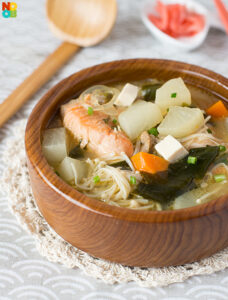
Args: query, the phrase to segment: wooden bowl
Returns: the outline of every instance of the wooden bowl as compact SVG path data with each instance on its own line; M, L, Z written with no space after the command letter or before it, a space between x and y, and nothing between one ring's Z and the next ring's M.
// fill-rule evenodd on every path
M116 61L95 66L78 72L63 80L46 93L33 110L27 124L25 140L29 171L33 193L41 213L52 228L62 237L71 244L84 251L96 257L130 266L151 267L159 267L189 263L211 255L218 251L228 247L228 194L214 201L190 208L172 211L144 211L115 207L87 197L73 188L58 177L51 169L41 151L41 131L47 127L48 123L63 102L73 98L90 86L97 84L108 84L120 81L130 81L148 78L156 78L160 80L166 80L180 76L190 85L201 88L204 92L226 101L228 97L228 80L214 72L195 66L175 61L144 59L133 59L129 60Z

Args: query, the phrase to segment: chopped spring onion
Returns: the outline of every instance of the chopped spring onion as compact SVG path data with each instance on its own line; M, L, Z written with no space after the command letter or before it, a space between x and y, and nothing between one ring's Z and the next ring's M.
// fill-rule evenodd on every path
M222 145L220 145L219 148L220 152L222 152L226 151L226 147Z
M135 185L136 183L136 177L132 176L130 176L130 183L131 185Z
M171 96L171 98L176 98L177 94L178 93L172 93Z
M97 175L93 177L94 184L95 183L101 182L100 181L100 177Z
M207 132L211 134L212 134L212 130L211 129L207 129Z
M159 132L158 132L157 128L156 129L155 127L150 129L149 128L148 133L153 135L155 136L158 136Z
M93 115L93 108L92 107L88 107L88 112L87 110L88 114L89 115Z
M117 120L115 119L112 120L113 124L117 124Z
M225 177L227 176L223 174L216 174L215 176L214 174L214 179L217 183L220 182L224 181L228 178Z
M187 163L190 164L194 164L194 166L197 162L197 157L191 156L189 156L187 160Z

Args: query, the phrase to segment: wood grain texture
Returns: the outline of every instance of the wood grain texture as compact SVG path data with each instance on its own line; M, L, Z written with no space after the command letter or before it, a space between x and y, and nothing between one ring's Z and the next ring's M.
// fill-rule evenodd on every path
M73 245L97 257L131 266L156 267L185 264L208 256L228 246L228 194L214 201L194 207L173 211L154 212L133 210L111 206L97 200L89 198L79 192L64 182L52 171L41 152L41 133L62 103L76 96L82 91L92 85L145 79L150 77L165 80L180 76L189 84L200 88L206 93L211 94L226 102L228 98L228 80L214 72L191 65L179 62L164 60L134 59L108 63L92 67L76 73L62 81L51 89L38 103L31 114L27 125L25 141L30 176L34 195L40 211L53 229L62 237Z
M67 0L46 0L46 9L48 21L50 28L55 35L68 42L85 47L95 45L106 37L110 32L116 20L117 8L116 0Z
M66 61L70 59L80 47L73 44L67 42L63 42L59 47L44 60L45 61L15 89L0 105L0 127L12 116L18 111L20 107L46 83L60 68Z
M46 10L48 22L53 33L65 41L51 54L45 59L43 63L14 90L0 105L0 127L12 116L18 111L20 107L46 83L62 66L67 61L79 50L80 46L91 46L97 44L107 36L111 30L116 19L117 9L116 0L96 0L65 0L64 2L61 0L47 0L46 5Z

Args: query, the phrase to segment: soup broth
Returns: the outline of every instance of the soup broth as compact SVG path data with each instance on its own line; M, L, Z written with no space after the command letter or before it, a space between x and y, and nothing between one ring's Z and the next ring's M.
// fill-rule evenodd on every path
M169 210L190 207L216 199L228 192L228 110L225 104L214 96L193 86L187 86L180 77L164 82L152 79L128 83L119 83L109 86L99 85L91 87L85 91L78 97L61 106L60 110L50 122L47 129L43 131L42 144L43 152L48 162L57 175L73 187L88 196L115 206L137 209L150 210Z

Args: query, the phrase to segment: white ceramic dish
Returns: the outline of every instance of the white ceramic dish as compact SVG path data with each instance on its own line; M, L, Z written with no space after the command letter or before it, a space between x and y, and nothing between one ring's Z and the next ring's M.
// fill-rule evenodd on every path
M160 30L149 20L148 15L151 13L156 14L155 8L156 0L150 0L145 2L143 6L141 14L142 20L145 25L156 39L165 44L176 48L177 49L187 51L192 50L200 46L204 41L208 33L210 25L209 18L210 14L208 10L202 5L195 1L191 0L161 0L165 4L175 4L173 3L184 4L191 11L193 11L203 15L205 18L205 26L203 30L197 34L192 37L188 37L174 38L168 35Z

